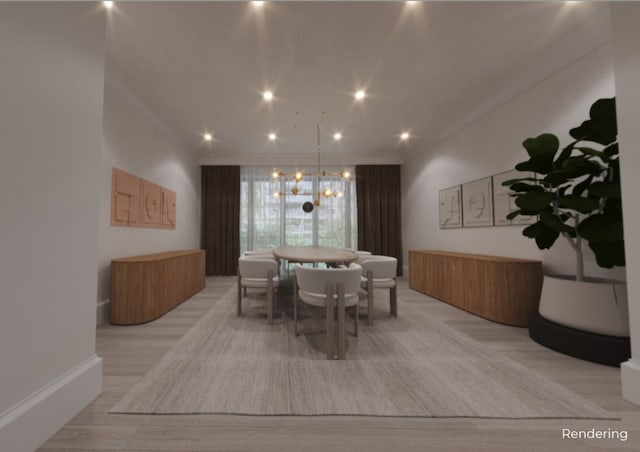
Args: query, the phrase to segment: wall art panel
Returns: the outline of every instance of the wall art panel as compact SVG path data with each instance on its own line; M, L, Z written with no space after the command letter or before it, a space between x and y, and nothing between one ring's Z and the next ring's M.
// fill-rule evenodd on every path
M169 229L176 229L176 192L113 167L112 171L111 226L132 226Z
M461 191L460 185L445 189L439 191L439 224L441 229L456 228L462 227Z
M526 177L535 178L535 173L531 172L525 173L516 170L512 170L500 173L493 176L493 194L495 226L508 225L528 225L537 222L537 216L518 216L512 220L509 220L505 217L510 213L518 209L514 199L511 195L513 193L510 188L502 185L504 181Z
M472 227L493 226L492 177L487 177L482 179L466 183L462 185L462 205L463 227Z

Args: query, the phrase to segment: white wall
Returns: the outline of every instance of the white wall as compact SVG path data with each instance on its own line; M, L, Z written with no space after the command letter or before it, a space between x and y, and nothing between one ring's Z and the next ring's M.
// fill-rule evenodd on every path
M101 361L95 354L95 306L99 189L95 182L99 177L102 128L105 20L98 2L42 4L0 3L0 289L0 450L16 452L33 450L101 392Z
M160 121L155 118L125 87L121 81L108 74L105 86L104 115L104 145L101 159L98 290L98 323L106 310L109 293L111 259L179 249L200 248L200 219L199 215L200 169L193 156ZM110 226L112 170L113 166L177 192L176 230Z
M640 54L637 49L640 38L640 4L627 4L617 3L612 6L612 38L617 98L617 114L619 131L624 218L627 277L631 337L632 359L622 365L622 375L623 397L640 406L640 238L637 233L640 229L640 213L637 208L637 197L640 190L640 153L638 149L640 145L640 130L638 126L640 119L640 91L637 86L640 75Z
M556 133L563 144L569 142L568 130L587 119L590 106L597 98L614 96L613 72L609 46L605 45L592 52L499 107L437 146L426 151L403 165L403 219L405 256L408 249L435 249L536 259L542 260L546 271L557 273L575 273L575 254L563 238L550 250L540 251L532 240L521 235L523 226L507 226L482 228L440 229L438 215L438 190L513 169L515 164L528 158L521 144L525 138L547 132ZM605 270L598 267L591 252L585 247L585 271L588 276L605 276L624 279L624 269Z

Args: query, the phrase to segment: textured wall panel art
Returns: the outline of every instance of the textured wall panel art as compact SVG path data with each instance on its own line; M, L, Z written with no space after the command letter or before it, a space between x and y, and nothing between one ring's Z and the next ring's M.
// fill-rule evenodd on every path
M175 229L176 223L176 193L173 191L113 167L112 174L112 186L111 225L118 226L139 226L153 228Z
M513 193L508 187L502 186L502 182L512 179L516 179L526 177L535 177L534 172L525 173L515 170L511 170L493 176L493 189L494 209L495 225L528 225L537 222L537 216L518 216L512 220L509 220L505 217L510 213L518 209L513 198L510 194Z
M439 224L441 229L450 228L458 228L462 227L461 194L461 186L450 187L439 191Z
M162 188L162 217L161 224L162 228L171 229L175 229L176 215L176 194L175 192L165 188Z
M492 180L491 176L475 181L466 183L462 185L462 207L463 227L470 227L493 226Z
M122 226L140 226L140 203L141 181L138 177L132 175L114 168L112 172L111 220L111 225Z
M141 193L142 207L142 225L146 227L160 228L161 224L162 208L161 204L162 200L162 188L158 185L142 179L141 183L142 189Z

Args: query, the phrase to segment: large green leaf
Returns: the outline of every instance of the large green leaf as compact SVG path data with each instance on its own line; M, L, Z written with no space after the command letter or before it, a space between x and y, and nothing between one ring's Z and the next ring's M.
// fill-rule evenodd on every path
M560 170L553 171L547 174L543 180L554 186L561 185L568 182L572 182L574 179L589 175L593 176L597 176L601 174L604 168L596 163L582 158L580 161L574 160L564 168Z
M544 188L540 186L536 185L529 184L523 183L516 183L510 186L510 187L512 191L517 192L543 191L544 191Z
M522 143L530 157L534 158L543 156L554 155L559 148L559 139L553 134L546 133L538 136L525 139Z
M578 225L578 233L583 237L589 241L604 242L614 242L623 239L623 227L622 218L613 217L603 214L596 214L585 219Z
M612 144L616 140L617 132L615 104L615 98L608 99L600 99L593 104L590 111L590 119L584 122L579 126L570 130L570 135L577 140L592 141L604 145Z
M593 180L593 176L589 176L579 183L574 186L571 193L575 196L581 196L587 189L591 184Z
M500 185L505 186L510 186L517 183L522 182L536 181L538 179L531 177L524 177L526 178L510 179L505 181Z
M534 238L539 249L549 249L555 242L559 236L559 232L556 231L550 228L540 221L539 221L524 229L522 233L526 236L530 238Z
M620 240L615 242L589 242L589 246L595 254L596 260L598 265L605 268L611 268L615 266L625 266L625 261L624 240Z
M567 195L558 198L558 206L562 208L566 208L574 210L586 214L592 212L600 207L599 200L594 198L577 196L571 195Z
M603 161L607 161L609 157L603 151L599 151L591 148L585 147L576 147L574 148L586 155L588 155L594 157L598 157L602 159Z
M544 211L540 213L540 221L545 225L550 228L558 232L563 233L570 233L574 231L574 227L566 224L564 222L560 217L548 211Z
M522 211L520 209L510 212L506 217L506 219L511 220L515 218L519 215L520 215Z
M521 210L529 212L538 212L551 204L555 199L554 193L535 191L531 191L516 197L515 202L516 204Z
M564 162L572 155L574 147L577 142L576 140L565 147L559 155L555 161L553 165L555 169L559 169L563 167Z
M621 198L621 189L620 184L616 183L602 182L594 182L589 188L589 194L594 196L608 198Z

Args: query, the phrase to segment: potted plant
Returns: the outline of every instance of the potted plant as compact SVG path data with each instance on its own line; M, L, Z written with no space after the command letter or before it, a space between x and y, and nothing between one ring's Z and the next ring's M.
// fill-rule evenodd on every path
M583 245L587 243L595 256L598 265L605 268L625 265L624 244L615 104L615 98L598 99L591 107L588 120L569 131L573 141L561 149L557 136L547 133L527 139L522 143L530 158L516 165L516 170L535 174L535 176L508 180L502 184L511 188L518 209L510 213L507 218L512 219L519 215L537 216L538 221L522 230L525 236L534 239L539 249L548 249L561 237L569 243L576 255L576 273L573 277L554 275L545 275L539 310L540 318L533 318L530 323L530 335L539 342L552 342L551 347L565 353L598 362L619 365L620 356L628 354L628 312L625 283L588 277L584 273ZM576 331L581 333L577 342ZM558 341L567 343L557 346ZM540 340L541 329L544 337Z

